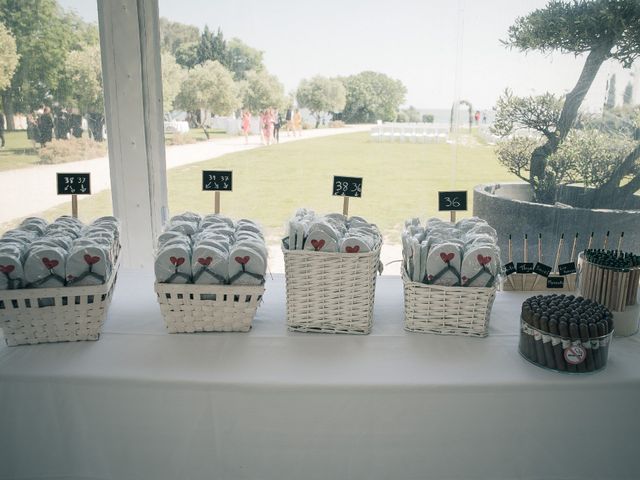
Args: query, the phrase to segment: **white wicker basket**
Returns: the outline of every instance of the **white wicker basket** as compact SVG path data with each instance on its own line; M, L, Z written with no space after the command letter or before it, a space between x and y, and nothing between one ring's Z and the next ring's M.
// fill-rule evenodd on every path
M10 346L56 342L98 340L103 323L106 318L115 285L119 265L117 262L109 279L105 284L93 286L77 286L49 288L32 288L0 291L0 325L4 333L6 343Z
M488 329L491 310L497 292L497 287L451 287L432 285L411 281L403 270L405 313L404 326L407 331L415 332L484 337L488 336Z
M222 332L245 332L249 331L258 306L261 301L265 290L264 285L255 286L235 285L210 285L155 283L155 289L163 316L169 333Z
M283 246L286 280L287 306L287 325L290 330L305 332L364 334L371 333L376 277L380 267L380 244L373 251L365 253L333 253L302 250L288 250Z

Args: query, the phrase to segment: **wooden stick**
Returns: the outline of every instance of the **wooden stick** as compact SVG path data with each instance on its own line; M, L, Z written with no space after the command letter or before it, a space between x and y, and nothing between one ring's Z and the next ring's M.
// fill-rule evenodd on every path
M624 232L621 232L618 243L617 250L621 252L622 248L623 240L624 236Z
M524 248L523 257L525 264L528 260L528 236L525 232L524 237ZM526 282L525 280L528 274L522 274L522 286L521 290L524 291Z
M450 219L451 223L455 223L456 221L456 211L451 211L450 214Z
M539 233L538 238L538 262L542 262L542 235L543 234Z
M588 241L587 249L591 249L593 239L594 235L594 232L592 231Z
M78 199L76 194L73 194L72 197L72 215L74 218L78 218Z
M214 213L217 214L221 213L220 212L220 191L215 191L214 209Z
M347 196L344 197L343 206L343 215L348 217L349 203L349 197Z
M603 249L607 249L608 242L610 233L608 230L605 236L603 247Z
M553 270L551 271L556 271L558 267L560 257L561 249L563 245L564 239L564 233L562 233L558 244Z
M509 234L508 241L508 261L511 262L512 262L513 258L512 257L512 236L513 235Z
M575 260L576 248L578 237L578 235L580 234L576 233L573 241L570 259L570 262L573 262Z

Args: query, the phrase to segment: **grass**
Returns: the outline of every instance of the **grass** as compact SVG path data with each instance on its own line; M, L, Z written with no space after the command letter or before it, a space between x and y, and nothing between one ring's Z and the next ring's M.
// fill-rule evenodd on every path
M172 215L187 210L205 213L213 211L214 193L201 191L201 169L231 169L234 173L234 191L221 193L221 208L224 213L236 218L245 217L257 220L266 228L269 235L278 236L283 232L285 222L298 207L309 207L321 213L342 211L342 199L331 195L332 175L363 176L363 197L350 200L350 213L362 216L379 225L389 240L397 242L403 220L413 216L447 216L437 212L437 191L453 189L469 191L469 210L465 215L471 215L473 204L472 187L481 183L517 180L498 163L492 147L480 144L471 137L464 138L467 145L378 143L370 140L368 133L353 133L294 142L230 154L214 159L173 169L168 172L169 204ZM88 219L112 212L109 192L102 192L80 202L79 209L82 216ZM69 211L69 205L44 212L47 219Z
M6 144L4 149L0 149L0 171L10 170L36 166L39 164L38 149L34 147L32 142L27 139L26 130L19 131L5 132L5 136ZM207 141L206 137L202 129L192 129L186 135L195 141ZM220 130L213 130L209 132L212 140L235 137ZM165 135L165 140L170 142L174 135L169 133Z

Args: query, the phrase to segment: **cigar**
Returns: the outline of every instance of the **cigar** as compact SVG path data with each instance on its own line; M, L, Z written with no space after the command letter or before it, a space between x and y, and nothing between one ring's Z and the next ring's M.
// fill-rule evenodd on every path
M551 341L551 337L548 333L544 334L543 332L542 338L544 351L544 355L547 367L555 369L556 367L554 353ZM549 320L546 316L542 316L540 321L541 325L541 330L544 332L549 332Z
M580 345L580 337L579 328L577 323L572 321L569 325L569 329L571 341L571 345ZM584 361L575 365L577 368L577 372L583 373L586 372L586 367Z
M584 363L586 367L586 372L593 372L595 367L591 349L591 343L589 337L589 326L585 323L580 323L579 328L582 345L586 352L586 359Z
M600 362L602 367L606 366L607 361L608 345L606 344L606 340L601 338L608 334L608 330L607 323L604 321L597 322L597 326L599 341Z
M592 356L594 363L594 369L598 370L602 367L602 363L599 348L598 331L596 323L589 323L588 330L589 336L591 340L591 350Z
M563 352L572 345L570 339L569 341L570 336L568 323L562 319L559 324L559 329L562 340ZM567 362L567 371L572 372L577 372L576 365Z
M549 322L549 330L552 335L554 335L552 338L552 343L556 367L559 371L566 371L567 369L566 363L564 359L563 353L563 349L560 338L559 339L560 333L558 327L558 321L555 319L551 319Z
M543 321L548 322L547 318L542 316L534 315L533 319L536 330L534 330L535 346L535 350L537 359L537 363L539 363L544 366L546 365L545 355L543 343L542 333L540 332L541 328L541 324Z

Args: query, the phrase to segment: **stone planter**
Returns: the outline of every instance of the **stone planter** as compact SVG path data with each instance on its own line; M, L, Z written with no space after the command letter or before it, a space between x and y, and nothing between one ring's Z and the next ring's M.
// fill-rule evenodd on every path
M529 236L528 261L537 261L537 233L543 233L543 263L553 265L560 235L565 233L565 240L560 263L568 262L575 233L579 233L577 248L578 253L586 247L588 238L592 231L595 232L593 247L602 248L605 235L608 230L611 232L608 247L616 249L620 233L624 232L623 250L640 252L640 198L634 199L633 209L625 210L575 208L568 204L575 204L583 189L576 187L565 188L562 193L562 204L548 205L531 202L532 195L530 185L523 184L497 184L479 185L474 188L474 215L483 218L498 231L503 262L507 262L508 248L508 235L511 234L513 239L513 261L523 261L523 237L526 232Z

